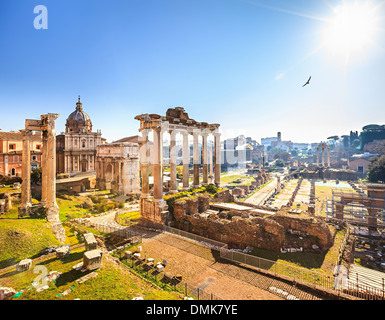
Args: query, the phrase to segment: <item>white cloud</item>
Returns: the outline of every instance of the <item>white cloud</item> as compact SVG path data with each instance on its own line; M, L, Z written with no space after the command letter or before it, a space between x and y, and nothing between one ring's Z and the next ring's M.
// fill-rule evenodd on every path
M279 73L275 78L275 80L279 81L280 80L286 75L283 73Z

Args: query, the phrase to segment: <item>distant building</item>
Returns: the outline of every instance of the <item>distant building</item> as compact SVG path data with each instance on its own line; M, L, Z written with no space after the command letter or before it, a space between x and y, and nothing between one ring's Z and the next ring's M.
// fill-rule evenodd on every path
M361 154L353 155L350 159L348 165L349 169L354 171L358 173L357 174L358 178L365 178L367 174L369 164L371 159L379 155L367 153L363 153L365 154Z
M0 131L0 175L6 176L17 177L21 177L22 165L22 146L23 136L20 131L14 132L4 132ZM41 162L42 142L40 134L33 134L31 138L31 169L41 166Z
M102 137L101 131L92 132L92 123L90 117L84 111L79 97L78 101L76 104L76 110L70 114L66 121L65 132L57 136L57 173L67 173L71 174L95 172L96 152L96 147L104 143L106 141Z
M365 126L361 129L363 130L360 135L360 149L364 151L365 145L366 145L371 142L385 140L385 125L380 125L372 124L370 125Z
M278 140L278 138L276 137L267 137L265 138L261 138L261 146L262 144L265 148L270 147L272 142L277 142Z

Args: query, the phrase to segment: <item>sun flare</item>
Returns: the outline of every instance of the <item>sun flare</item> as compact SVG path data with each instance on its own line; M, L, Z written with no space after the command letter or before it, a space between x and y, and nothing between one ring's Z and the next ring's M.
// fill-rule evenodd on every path
M332 16L323 33L324 39L324 44L332 54L340 55L346 58L356 54L364 53L375 41L378 30L377 23L379 19L376 7L368 1L364 2L355 1L354 3L344 3L334 8Z

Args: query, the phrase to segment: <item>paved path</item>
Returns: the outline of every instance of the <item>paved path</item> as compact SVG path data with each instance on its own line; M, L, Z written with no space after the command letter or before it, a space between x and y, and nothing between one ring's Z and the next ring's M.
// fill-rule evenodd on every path
M268 184L259 190L257 191L243 202L248 203L256 205L262 205L263 203L271 192L277 187L277 178L274 177Z

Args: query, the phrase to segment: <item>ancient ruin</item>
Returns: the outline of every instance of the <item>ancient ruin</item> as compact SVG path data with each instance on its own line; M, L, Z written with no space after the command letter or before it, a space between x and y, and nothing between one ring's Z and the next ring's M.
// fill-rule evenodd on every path
M139 147L137 143L119 142L121 143L115 143L105 144L97 146L96 167L96 187L102 190L110 190L114 193L127 196L138 196L140 193L139 170Z
M19 209L19 218L28 215L32 212L31 192L31 162L30 151L32 131L41 131L43 144L42 163L42 198L38 208L43 208L48 222L50 222L57 237L61 241L65 241L65 232L59 219L59 208L56 201L56 138L55 121L60 115L50 113L41 116L40 120L35 120L27 119L25 125L25 130L23 130L22 173L21 202Z
M320 143L322 144L319 144L316 150L316 163L318 167L319 165L319 150L321 150L321 166L324 167L325 167L325 150L327 150L327 167L330 167L330 150L329 146L325 143Z
M209 172L208 172L210 160L208 158L208 135L212 134L214 137L214 174L214 181L216 185L220 186L220 177L221 165L219 124L209 124L205 122L198 122L190 118L183 108L177 107L168 109L165 116L161 116L156 114L144 114L136 116L135 119L140 121L140 127L139 131L142 133L141 164L142 193L140 205L141 215L143 219L147 219L156 223L164 224L167 213L167 206L163 198L163 180L162 173L163 157L162 153L163 149L163 133L169 132L170 136L170 182L171 192L177 192L178 188L176 178L176 134L182 134L183 138L183 188L187 190L190 186L189 181L189 176L190 154L188 140L189 135L193 135L193 187L198 187L200 184L199 173L201 164L198 145L198 138L202 137L202 148L203 184L208 184ZM148 169L151 164L153 167L154 185L152 198L150 198L149 189L149 180ZM148 144L148 135L152 129L153 135L153 144L151 149Z
M183 198L176 201L173 208L171 225L179 229L215 240L227 243L232 248L244 249L247 247L253 247L276 251L284 250L287 248L294 248L300 251L314 251L314 244L322 251L326 251L333 245L335 229L331 228L321 219L316 219L305 215L301 217L287 213L284 208L278 211L273 211L261 210L238 206L226 205L210 205L210 200L207 196L201 195L194 198Z

